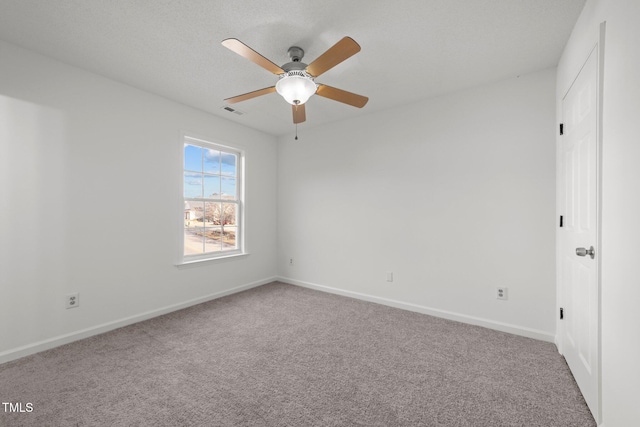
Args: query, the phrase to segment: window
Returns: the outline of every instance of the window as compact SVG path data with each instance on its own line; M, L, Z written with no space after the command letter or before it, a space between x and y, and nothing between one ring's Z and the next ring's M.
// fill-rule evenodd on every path
M184 145L184 169L183 178L184 200L184 226L183 257L186 261L213 258L242 253L242 182L242 153L232 148L185 136Z

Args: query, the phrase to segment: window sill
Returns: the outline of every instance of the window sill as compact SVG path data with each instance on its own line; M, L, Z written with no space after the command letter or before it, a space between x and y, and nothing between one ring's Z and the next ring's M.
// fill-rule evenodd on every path
M217 257L213 258L208 258L188 260L184 260L180 263L176 264L176 268L181 269L190 268L223 262L230 261L236 259L242 258L247 256L250 254L245 252L246 253L236 253Z

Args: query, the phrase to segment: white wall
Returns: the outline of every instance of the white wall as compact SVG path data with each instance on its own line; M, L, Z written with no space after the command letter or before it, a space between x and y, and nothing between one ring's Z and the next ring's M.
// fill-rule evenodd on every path
M352 295L553 341L555 326L554 182L555 178L554 112L555 68L544 71L335 124L314 129L299 128L299 142L288 136L280 139L278 185L279 275L286 281ZM498 301L495 296L496 286L509 287L509 301ZM394 283L386 283L387 270L394 273Z
M640 366L638 362L640 351L640 309L640 276L638 272L638 244L640 233L640 194L638 187L640 176L640 51L637 44L640 39L640 3L636 0L588 0L566 47L558 67L557 91L558 95L557 104L559 110L562 98L596 41L599 24L606 20L606 31L604 47L603 128L602 155L602 241L600 251L602 257L601 288L602 376L603 425L607 427L622 427L636 425L640 419L640 406L638 402L638 385L640 381Z
M0 362L66 341L156 314L161 310L238 288L262 283L276 276L276 139L225 120L63 64L0 41L0 326ZM185 131L247 148L247 246L250 256L183 269L176 268L182 211L181 192L181 133ZM80 308L64 309L64 294L80 292Z

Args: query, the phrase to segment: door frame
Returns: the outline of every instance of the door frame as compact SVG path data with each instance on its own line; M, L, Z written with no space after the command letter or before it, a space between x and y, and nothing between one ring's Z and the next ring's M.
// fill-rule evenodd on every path
M596 238L595 246L597 255L595 259L596 263L597 299L597 332L598 336L596 352L597 356L596 371L598 396L595 408L590 408L596 422L600 425L602 418L602 302L602 255L604 251L602 243L602 169L603 125L604 47L606 22L602 22L599 26L596 40L584 57L571 82L561 95L559 108L561 113L564 100L594 50L597 55L596 85L597 89L596 116ZM560 309L565 305L563 300L565 288L562 278L562 247L564 243L560 231L560 216L565 214L562 211L565 196L563 192L564 185L563 174L564 165L562 161L561 150L562 137L558 131L556 149L556 195L556 279L557 287L556 308L557 322L555 342L560 354L564 354L563 341L564 324L560 318ZM563 119L560 114L561 124Z

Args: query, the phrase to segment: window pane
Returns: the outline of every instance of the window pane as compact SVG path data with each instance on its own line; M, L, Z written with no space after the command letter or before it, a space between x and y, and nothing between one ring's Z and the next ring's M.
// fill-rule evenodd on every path
M236 235L237 237L237 226L230 226L228 225L223 227L224 231L223 244L223 250L232 250L237 248Z
M222 174L236 176L237 160L237 156L233 154L229 153L224 153L224 151L221 155L221 168Z
M215 252L221 250L221 240L220 242L221 231L220 227L215 227L213 228L207 228L204 243L205 248L205 252Z
M237 205L234 203L222 203L222 216L221 220L222 230L222 250L232 250L237 248L236 236L237 234Z
M220 177L218 176L204 175L203 179L204 183L204 197L207 198L216 198L216 199L220 198Z
M230 225L234 226L237 225L237 205L229 203L222 203L222 213L221 224L227 226L225 225Z
M221 207L221 203L209 202L205 202L205 218L204 227L220 226Z
M184 225L185 225L184 238L184 254L186 255L199 254L203 252L203 212L204 206L203 202L192 202L185 202Z
M222 177L221 188L223 199L237 199L236 184L236 179L228 177Z
M202 228L198 229L190 228L185 228L184 235L184 255L195 255L203 253L203 247Z
M202 197L202 175L198 173L188 172L184 172L184 197L194 198L198 198Z
M204 172L209 173L216 174L220 174L220 161L221 155L220 151L213 150L209 149L204 149Z
M200 228L204 227L203 222L204 202L188 201L185 204L185 226L189 228L198 227L196 228Z
M184 144L184 169L192 171L202 171L202 156L203 148L187 144Z

